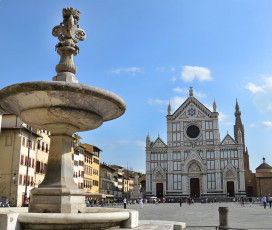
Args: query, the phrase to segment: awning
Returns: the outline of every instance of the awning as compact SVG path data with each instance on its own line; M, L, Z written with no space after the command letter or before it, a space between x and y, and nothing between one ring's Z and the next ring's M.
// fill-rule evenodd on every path
M105 194L99 193L86 193L85 196L87 198L104 198L103 195Z
M114 195L106 194L106 198L114 198Z

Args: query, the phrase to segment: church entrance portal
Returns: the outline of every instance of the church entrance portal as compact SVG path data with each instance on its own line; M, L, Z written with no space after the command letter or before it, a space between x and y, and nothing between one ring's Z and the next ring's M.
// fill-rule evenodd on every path
M234 197L235 193L234 195L234 182L232 181L228 181L227 184L227 193L229 197Z
M193 197L200 197L200 187L199 178L191 178L190 181L190 196Z
M163 183L157 183L156 186L156 196L159 198L163 198Z

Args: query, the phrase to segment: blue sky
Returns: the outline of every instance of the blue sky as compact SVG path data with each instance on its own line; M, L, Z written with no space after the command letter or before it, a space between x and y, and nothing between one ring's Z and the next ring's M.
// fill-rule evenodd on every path
M114 92L123 98L127 105L127 111L121 118L104 123L99 129L78 134L83 137L83 142L95 145L102 149L102 160L109 164L128 165L135 170L145 171L145 140L148 133L154 141L159 134L166 143L166 119L167 105L169 101L175 109L187 98L189 86L193 86L196 98L210 108L215 98L220 115L220 134L222 140L228 131L233 137L234 114L235 100L238 99L245 129L245 138L250 156L250 165L253 172L262 161L262 156L266 157L268 163L272 165L271 145L272 133L272 0L224 0L220 1L186 0L129 0L57 0L38 1L34 0L0 0L1 42L1 57L0 68L1 78L0 87L25 81L50 80L56 75L55 66L60 60L53 47L59 42L51 34L52 28L62 21L62 8L73 6L81 11L80 27L86 31L87 37L85 41L79 43L80 53L74 60L78 70L76 75L80 83L96 86Z

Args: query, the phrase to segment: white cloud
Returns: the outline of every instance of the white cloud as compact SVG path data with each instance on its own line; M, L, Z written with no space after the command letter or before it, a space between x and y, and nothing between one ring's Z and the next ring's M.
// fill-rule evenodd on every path
M201 82L206 81L211 81L212 79L211 74L210 76L211 72L208 68L195 66L183 66L183 69L181 73L181 79L185 80L183 81L189 83L194 81L194 79L196 79Z
M179 108L186 99L186 98L181 97L177 96L175 96L175 97L170 100L170 101L172 108L172 112Z
M140 149L145 150L146 144L145 142L141 141L135 141L136 145L140 147Z
M272 122L270 121L263 121L262 124L264 126L267 128L272 128Z
M233 122L227 121L229 122L224 122L224 125L229 126L233 126Z
M254 123L252 123L248 126L251 128L257 127L256 126L256 124Z
M170 67L170 71L172 71L172 72L176 71L176 68L174 67Z
M167 105L169 102L170 101L158 99L153 99L149 98L148 100L148 104L153 105Z
M254 93L264 92L264 89L262 87L258 86L257 87L254 83L250 82L244 87L253 93L256 94Z
M257 79L258 84L250 82L247 83L245 87L247 89L252 93L252 98L254 103L260 112L266 114L272 115L272 100L271 102L272 94L272 76L268 75L260 75L258 81Z
M224 114L224 113L219 111L219 115L218 119L219 117L219 122L221 122L228 118L228 115Z
M136 75L136 73L142 72L141 68L137 67L130 67L128 68L119 68L111 71L111 73L116 74L127 74Z
M170 81L175 82L177 79L177 77L173 76L172 77L170 80Z

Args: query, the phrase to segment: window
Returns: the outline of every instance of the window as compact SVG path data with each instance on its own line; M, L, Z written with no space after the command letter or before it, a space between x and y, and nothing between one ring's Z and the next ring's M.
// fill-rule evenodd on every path
M180 162L174 161L173 164L173 169L174 171L179 170L181 170L181 166Z
M25 156L25 166L27 166L28 160L27 156Z
M50 145L46 144L46 148L45 151L48 152L49 150L49 146Z
M206 139L213 139L214 138L213 133L212 131L208 131L207 133L206 131Z
M24 157L25 156L21 155L21 165L24 165Z
M29 158L28 161L28 166L31 167L31 160L33 159Z
M22 185L22 175L20 175L19 178L19 185Z
M173 160L181 160L181 152L173 152Z
M206 188L211 189L215 189L215 174L213 173L208 173L207 175L207 179L208 187Z
M40 149L41 147L41 146L40 142L42 141L38 140L37 148Z
M23 185L27 184L26 183L26 176L24 176L24 181Z
M42 151L45 151L45 144L46 143L42 142Z
M191 152L188 150L187 150L185 151L184 152L184 160L187 160L185 159L189 156L187 155Z
M211 161L207 160L207 169L210 170L214 170L215 168L215 161Z
M228 162L227 160L220 160L220 163L221 167L220 165L221 169L224 169L226 166Z
M172 126L172 131L175 131L173 132L177 131L177 124L173 123Z
M180 190L181 188L181 175L179 174L176 175L175 173L173 176L173 189L176 190Z
M205 125L206 123L205 129L206 127L206 131L208 129L213 129L213 125L212 121L206 121L206 122Z
M40 162L38 160L36 163L36 173L39 173L40 171Z
M239 168L238 160L231 160L231 164L236 168Z
M26 145L25 141L25 137L23 137L22 144L24 147Z
M213 150L207 150L206 154L206 158L209 159L214 159L215 157L215 155Z
M32 166L34 169L34 164L35 160L33 158L32 160Z

